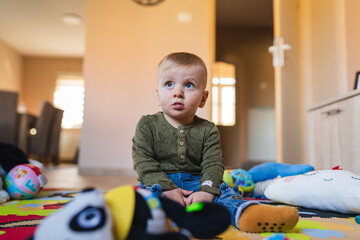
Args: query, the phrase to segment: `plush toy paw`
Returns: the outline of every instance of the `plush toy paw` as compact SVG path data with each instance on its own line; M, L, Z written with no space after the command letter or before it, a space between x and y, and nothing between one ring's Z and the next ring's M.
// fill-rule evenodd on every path
M9 201L10 197L8 193L4 190L0 190L0 203L3 203Z
M0 203L2 203L7 202L10 198L9 194L4 190L3 189L3 182L1 178L0 179Z

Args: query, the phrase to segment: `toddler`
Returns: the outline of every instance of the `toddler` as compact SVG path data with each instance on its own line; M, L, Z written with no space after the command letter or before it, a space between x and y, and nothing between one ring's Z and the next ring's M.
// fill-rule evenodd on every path
M219 133L214 123L196 116L197 109L204 107L209 94L206 89L207 77L207 71L205 63L196 55L184 52L178 52L167 55L160 63L158 67L158 86L157 91L158 103L163 111L150 115L143 116L138 122L133 140L132 152L134 168L138 175L138 179L143 187L147 187L154 192L161 192L164 196L173 200L184 206L195 202L212 201L224 206L230 211L232 218L232 224L241 230L247 232L283 232L293 228L297 223L299 216L296 208L285 206L272 206L244 200L236 187L229 188L227 184L222 182L222 178L224 170L224 164L221 149Z

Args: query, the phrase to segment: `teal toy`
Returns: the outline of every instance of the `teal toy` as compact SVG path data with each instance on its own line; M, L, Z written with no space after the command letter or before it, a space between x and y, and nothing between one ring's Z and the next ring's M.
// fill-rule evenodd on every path
M357 215L355 218L355 222L358 224L360 224L360 215Z
M274 234L273 234L263 240L291 240L288 238L283 234L276 233Z
M236 184L240 191L245 192L251 192L254 188L254 182L251 175L246 171L242 169L236 169L232 170L226 170L224 171L223 180L225 182L231 187L235 186Z

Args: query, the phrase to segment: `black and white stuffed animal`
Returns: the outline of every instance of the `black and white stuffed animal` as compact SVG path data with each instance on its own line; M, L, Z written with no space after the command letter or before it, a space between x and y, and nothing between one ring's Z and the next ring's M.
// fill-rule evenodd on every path
M4 179L9 171L16 166L20 164L28 164L29 162L26 155L21 149L16 146L12 144L1 142L0 143L0 176L3 180Z
M6 176L9 171L16 166L20 164L28 164L29 162L24 152L19 148L14 145L8 143L0 142L0 203L2 203L7 202L10 198L9 194L3 188L3 183Z
M92 189L84 191L78 195L61 209L48 217L40 224L31 239L38 240L48 239L57 240L57 239L100 240L116 239L123 240L133 240L137 239L146 240L188 240L193 238L209 238L214 237L227 229L230 224L230 214L228 210L222 206L212 203L195 203L185 208L179 204L169 199L157 196L147 190L135 188L132 186L125 185L114 189L105 194L101 191ZM175 222L176 227L172 226Z

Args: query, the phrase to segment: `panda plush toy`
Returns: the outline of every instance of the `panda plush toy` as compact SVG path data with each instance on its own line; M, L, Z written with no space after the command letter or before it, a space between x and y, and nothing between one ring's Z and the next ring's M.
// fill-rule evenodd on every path
M163 197L159 197L153 193L147 190L127 185L123 185L104 194L102 191L94 189L88 189L79 194L61 209L53 214L44 219L42 223L38 226L34 234L30 239L37 240L51 239L54 240L60 239L93 240L109 240L113 239L124 240L133 240L137 239L146 240L188 240L194 238L209 238L214 237L227 229L230 224L230 214L228 210L222 206L214 203L195 203L185 207L169 199Z
M9 171L16 166L20 164L28 164L30 163L26 155L21 149L14 145L9 143L0 142L0 177L4 180L6 176Z

